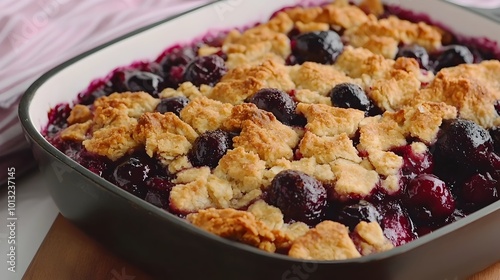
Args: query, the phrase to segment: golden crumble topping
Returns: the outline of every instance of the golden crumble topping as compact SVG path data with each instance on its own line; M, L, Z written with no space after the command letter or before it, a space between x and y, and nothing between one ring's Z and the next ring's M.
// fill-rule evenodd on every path
M403 163L403 158L399 156L392 152L387 152L375 150L371 150L368 157L378 174L385 176L393 175L397 175L399 171L402 167L404 162Z
M335 85L347 82L352 82L352 79L348 77L341 71L330 65L324 65L312 62L306 62L301 65L292 66L290 70L290 77L296 85L297 89L306 89L318 92L325 97Z
M344 37L348 42L351 45L355 47L361 47L369 37L377 37L382 38L386 37L391 38L400 43L409 45L412 44L417 44L422 46L430 51L438 49L441 45L442 36L439 30L429 25L422 22L414 23L392 16L378 20L375 16L370 16L369 19L361 24L346 30Z
M347 29L359 25L368 20L368 17L362 10L355 6L350 5L345 1L336 1L323 7L299 8L286 9L285 11L293 21L297 22L308 23L314 22L327 24L336 26Z
M75 105L70 113L70 115L67 120L68 124L70 125L78 123L84 123L92 119L92 113L88 106L78 104L76 105Z
M347 74L350 78L361 78L366 84L370 84L372 79L376 80L384 78L387 72L393 69L394 61L389 59L385 59L383 56L375 54L368 50L363 48L355 48L351 46L346 46L342 54L340 54L335 64L336 67Z
M369 117L360 123L360 142L357 148L361 151L366 151L370 152L372 150L386 151L392 148L406 145L406 139L404 131L399 125L398 123L391 118L386 116L387 112L383 117Z
M393 70L389 73L392 75L386 79L379 79L373 82L368 92L369 95L378 107L390 112L400 110L404 105L408 104L415 99L421 87L421 83L415 75L401 70Z
M89 152L104 156L114 161L122 157L139 146L139 144L133 137L133 132L137 124L137 120L128 116L127 114L128 108L123 104L118 104L116 108L110 107L104 108L99 106L95 109L92 127L93 132L91 138L87 139L82 142L83 145Z
M246 211L240 211L228 208L229 209L212 209L202 210L197 213L189 214L186 218L189 222L196 226L221 237L241 242L261 249L266 251L273 252L277 249L274 243L276 239L275 234L263 223L257 220L254 215Z
M227 53L250 53L260 49L266 49L284 58L290 54L290 40L286 34L270 29L279 25L269 24L271 25L261 25L247 30L242 33L236 30L230 31L224 42L222 49Z
M72 141L81 142L87 139L87 134L92 125L91 119L87 121L82 123L75 123L70 126L62 131L60 135L61 139L67 141Z
M333 136L345 133L350 137L354 136L355 132L357 131L359 123L364 119L364 112L354 109L347 109L334 107L321 104L309 104L299 103L297 106L297 111L303 114L307 119L306 129L319 136Z
M347 227L338 223L330 221L323 221L314 228L308 231L302 236L298 238L293 242L288 255L295 258L321 260L342 260L361 256L353 242L349 236L349 231Z
M330 106L332 105L330 96L325 96L319 93L320 92L313 91L306 89L296 89L294 93L294 97L298 102L310 104L324 104Z
M299 145L299 150L303 157L314 157L317 163L322 164L329 163L341 158L357 163L361 162L361 158L358 155L357 151L353 145L352 140L344 133L332 137L328 136L318 136L310 132L306 132Z
M233 187L233 198L237 200L242 200L246 203L258 197L261 193L261 187L263 180L264 171L266 167L265 161L260 160L259 156L252 152L248 152L240 147L229 151L222 157L214 171L215 175L232 183Z
M257 66L241 67L229 70L228 72L214 88L208 97L225 103L238 104L243 102L248 97L263 88L277 88L286 91L292 90L295 86L293 82L290 78L287 70L285 66L276 62L273 60L268 60Z
M339 159L331 163L332 170L335 175L336 179L334 186L334 192L341 199L353 196L365 197L369 195L376 186L379 181L379 177L376 171L367 169L362 165L343 159Z
M99 107L100 108L119 108L122 112L126 112L129 117L138 118L143 114L147 112L152 112L156 107L159 103L159 100L154 98L149 94L145 92L125 92L123 93L114 93L108 96L104 96L98 99L93 103L97 111Z
M500 70L500 61L493 60L491 61L484 61L479 64L464 64L454 67L442 69L436 76L432 83L426 88L421 91L419 97L424 100L439 102L444 102L457 108L460 117L474 121L484 127L489 128L500 124L500 119L493 105L496 100L500 99L500 83L496 77Z
M180 119L174 113L168 112L164 114L156 113L145 113L140 118L137 127L135 128L133 136L136 141L145 145L146 153L151 157L154 155L158 155L166 161L170 161L179 156L187 154L187 153L192 146L192 143L198 136L194 129Z
M212 207L216 207L215 203L211 199L207 185L207 181L210 174L210 170L207 166L202 168L190 169L181 172L177 174L177 178L173 182L177 184L172 189L170 193L170 207L176 211L183 213L192 213L202 209L206 209ZM219 190L220 193L224 188L221 187Z
M368 223L364 221L362 221L355 227L353 236L353 240L357 247L359 252L364 256L379 252L387 251L394 247L390 241L385 237L381 228L379 224L375 222Z
M300 171L305 173L316 178L321 181L326 182L334 181L335 177L333 173L329 164L317 164L315 157L309 158L302 158L299 160L290 161L285 159L281 159L276 161L275 165L264 172L264 186L269 186L272 180L279 172L290 169Z
M403 128L407 133L409 135L430 144L436 139L438 132L443 120L452 119L457 118L457 109L444 103L426 102L421 103L417 103L412 106L405 107L404 112L405 123Z
M231 114L232 108L232 104L224 103L214 100L202 96L194 99L184 107L180 113L181 119L187 123L199 133L202 133L210 130L214 130L220 127L224 121L228 119Z

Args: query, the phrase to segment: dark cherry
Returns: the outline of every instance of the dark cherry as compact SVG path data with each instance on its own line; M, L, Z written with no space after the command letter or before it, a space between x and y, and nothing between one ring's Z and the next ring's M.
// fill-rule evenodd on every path
M380 224L383 230L384 234L391 242L395 246L399 246L410 242L417 238L416 230L414 224L412 220L404 208L396 201L388 201L382 205L380 210L382 214L382 220Z
M483 168L491 165L491 161L494 156L492 153L494 151L492 139L488 131L472 121L463 119L457 119L450 121L445 121L442 127L442 132L438 139L436 144L437 152L441 155L453 161L457 164L464 167Z
M205 84L210 86L214 86L227 72L224 59L217 55L210 55L196 58L187 65L184 74L184 80L192 82L194 85L199 86Z
M164 87L177 88L180 83L185 82L183 77L185 68L197 55L197 51L195 47L189 46L176 46L172 48L167 50L157 61L159 63L162 73L166 73L161 76L165 78Z
M464 201L473 205L476 209L490 204L500 199L500 183L496 178L495 180L490 173L486 173L484 174L477 174L473 176L468 180L464 183L462 191Z
M407 45L400 47L396 56L396 58L403 57L413 58L417 60L420 66L420 68L427 69L428 69L429 65L429 55L426 49L423 47L419 45L414 44L412 45Z
M173 188L175 184L171 182L171 178L164 176L154 176L156 177L149 178L146 182L147 193L144 200L156 206L164 209L168 209L169 205L169 201L170 193L171 189Z
M165 52L162 59L160 59L159 64L162 65L163 70L168 73L172 66L187 65L191 61L197 56L197 52L193 47L189 46L175 46Z
M158 112L163 114L167 112L171 112L177 115L178 116L180 116L180 111L188 104L190 100L187 97L183 96L175 96L177 97L172 97L161 99L160 103L157 106L155 110Z
M357 109L363 111L367 114L371 111L374 106L370 100L361 86L356 84L348 83L342 83L335 86L330 92L330 96L333 106L344 108L350 108Z
M109 81L98 80L98 81L93 82L89 87L87 91L83 92L78 95L79 104L85 105L89 105L93 104L95 100L101 97L110 95L110 94L114 92L114 91L111 86L111 82Z
M271 183L269 198L272 204L278 207L283 213L287 221L300 221L308 224L313 225L321 221L324 216L327 206L327 191L321 182L314 178L302 172L294 170L285 170L277 174Z
M422 222L440 221L451 215L455 209L455 201L450 190L445 183L434 175L428 174L420 174L410 182L407 188L407 195L406 204L411 214L417 221Z
M213 131L208 131L202 134L197 138L193 144L193 146L189 152L188 157L193 166L198 167L204 166L208 166L211 168L215 168L218 164L219 160L226 154L229 149L232 149L232 139L231 135L227 132L222 130L215 130Z
M255 104L258 108L272 113L279 121L287 125L290 125L296 116L296 104L290 95L278 89L270 88L266 88L258 91L252 96L247 100L247 102Z
M500 127L497 126L497 127L490 128L489 133L493 141L494 149L495 153L500 154Z
M453 67L462 64L470 64L474 62L474 57L472 53L466 46L458 45L450 45L442 48L436 58L433 66L434 72L439 72L442 68Z
M362 200L357 203L345 206L340 210L335 219L336 220L341 223L348 226L352 231L358 223L362 221L371 222L380 222L382 218L380 213L376 207L368 201Z
M147 92L153 96L157 98L159 92L163 89L163 78L157 75L150 72L142 71L134 69L126 69L128 70L116 71L110 79L111 84L111 88L114 92L139 91L143 91Z
M315 62L323 64L330 64L334 63L339 55L343 50L343 44L339 35L333 31L318 31L314 32L305 33L295 37L291 42L292 54L296 59L297 63L301 64L307 61Z
M159 93L162 89L163 78L155 74L149 72L141 71L132 71L127 73L126 78L127 76L127 85L129 90L133 92L138 91L143 91L147 92L153 96L157 98Z
M151 174L152 167L149 163L144 157L138 156L132 156L125 159L124 161L117 165L113 172L112 177L114 183L120 187L133 194L143 199L144 199L147 193L147 189L145 183L148 178Z
M431 174L433 171L434 163L432 155L429 151L422 153L418 154L414 152L411 145L407 145L391 149L394 153L402 157L404 162L402 169L402 174L410 179L412 179L421 174Z
M83 166L99 176L104 177L108 177L111 167L112 169L113 164L108 158L101 156L96 155L89 152L86 149L80 148L76 160Z
M72 109L69 104L64 103L57 105L49 111L48 115L49 123L46 129L47 137L51 137L55 136L58 132L67 127L67 121L66 121L70 114Z

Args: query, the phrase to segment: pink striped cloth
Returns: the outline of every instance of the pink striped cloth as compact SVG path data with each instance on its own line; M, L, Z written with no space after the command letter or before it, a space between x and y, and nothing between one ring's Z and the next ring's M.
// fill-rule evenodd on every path
M0 0L0 186L5 182L7 175L7 167L16 166L17 175L35 165L23 135L17 115L17 106L21 95L41 74L70 58L103 43L141 27L208 2L208 0L90 0L86 1L68 0Z
M33 81L46 71L58 64L76 55L135 29L199 5L209 2L209 0L90 0L86 1L70 0L0 0L0 186L7 179L6 167L15 166L18 174L34 165L34 163L22 133L17 116L17 105L22 94ZM500 0L447 0L461 4L491 8L500 6Z

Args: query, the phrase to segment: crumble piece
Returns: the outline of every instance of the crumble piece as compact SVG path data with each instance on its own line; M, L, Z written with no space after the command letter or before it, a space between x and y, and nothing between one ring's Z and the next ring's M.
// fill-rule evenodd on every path
M398 47L399 43L393 38L389 37L370 36L366 38L357 38L357 42L353 42L353 46L357 47L361 47L366 49L372 52L372 53L380 55L388 59L394 59L396 56L399 49Z
M421 83L415 75L402 70L391 70L388 74L386 79L379 79L374 81L367 93L377 106L385 111L396 111L402 108L403 106L408 104L415 99L421 86Z
M193 167L190 161L186 155L182 156L180 156L176 158L171 162L168 165L168 170L170 173L171 174L175 174L183 170L185 170Z
M243 67L239 67L229 70L227 74L222 77L221 81L217 83L208 97L225 103L238 104L243 102L248 97L263 88L277 88L287 92L295 87L295 85L288 75L288 71L285 66L272 60L268 60L257 66Z
M284 158L290 159L293 158L293 149L298 143L299 139L297 133L291 128L278 121L273 114L259 109L253 104L248 103L239 105L233 107L232 113L229 119L223 123L223 127L229 128L230 130L241 129L240 135L233 138L233 147L243 147L247 151L256 153L262 160L266 161L268 165L272 165L277 159Z
M305 33L319 31L326 31L330 30L330 25L326 23L312 22L305 23L298 21L295 24L296 27L300 33Z
M271 205L267 204L264 200L259 200L254 203L248 207L248 212L252 213L255 217L258 220L265 224L269 229L274 230L281 230L284 226L284 218L282 213L280 209Z
M139 144L133 137L133 132L137 125L137 119L127 116L127 107L123 104L116 104L117 108L109 107L107 108L97 107L94 113L92 128L93 132L90 139L87 139L82 142L83 145L89 152L104 156L114 161L122 157L137 148Z
M97 99L94 103L94 107L98 110L98 108L119 108L125 111L128 116L134 118L139 118L143 113L155 111L156 106L160 103L159 99L155 99L149 94L145 92L126 92L122 93L114 93L108 96L104 96Z
M401 178L400 174L396 174L398 175L390 175L381 181L381 187L385 190L386 190L388 194L393 194L399 191L401 187Z
M252 152L248 152L240 147L229 151L221 159L218 165L214 170L214 175L231 183L233 187L233 204L240 204L249 203L254 199L258 197L262 192L260 189L263 181L263 176L265 169L265 162L261 160L258 155Z
M376 186L379 181L379 177L376 171L365 169L362 165L343 159L339 159L331 163L332 170L335 175L336 179L334 186L334 193L342 199L353 195L361 197L365 197L369 195Z
M264 182L263 184L265 187L270 186L272 179L280 172L286 170L295 170L303 172L323 182L330 182L334 180L335 176L333 173L329 164L317 164L315 157L309 158L302 158L299 160L290 161L285 159L281 159L276 161L274 166L270 168L264 172Z
M417 138L426 143L431 144L436 140L438 132L443 120L454 119L457 117L457 111L455 107L443 103L427 102L422 102L404 108L404 116L405 122L403 128L410 136Z
M383 14L385 10L383 4L380 0L364 0L360 3L359 3L358 7L366 13L368 14L372 14L378 17L382 15Z
M225 120L231 115L233 105L226 103L224 103L214 100L202 96L194 99L185 106L180 113L181 119L187 123L199 133L203 133L210 130L218 129Z
M344 133L332 137L326 136L321 137L307 131L299 144L299 152L305 157L314 157L319 165L329 163L339 158L342 158L357 163L361 162L361 158L358 155L357 151L353 145L352 140Z
M270 20L265 23L261 24L261 25L266 27L273 31L285 34L288 34L294 27L294 23L290 17L286 13L282 12L279 12L273 16Z
M198 88L190 82L185 82L181 84L180 84L178 88L177 89L169 88L164 89L159 95L161 99L171 97L184 96L190 99L198 98L199 97L206 96L211 92L212 88L213 87L203 84Z
M194 129L183 121L173 113L169 112L162 114L156 112L154 113L146 113L142 115L135 130L133 136L136 141L145 145L146 153L151 157L156 154L160 156L165 162L169 162L178 156L185 155L191 148L193 143L198 136Z
M216 207L210 196L207 186L207 179L210 175L210 170L207 166L202 168L190 169L177 173L177 178L172 182L176 184L172 189L170 193L170 207L176 211L182 213L192 213L202 209L206 209L212 207Z
M330 65L324 65L312 62L306 62L301 65L292 66L290 70L290 76L298 89L308 89L319 93L326 97L335 85L346 82L352 82L352 79L348 77L342 72Z
M387 117L388 113L384 113L383 117L370 117L365 119L365 121L360 123L360 142L357 147L359 151L367 151L369 152L373 150L386 151L392 148L406 145L406 139L404 131L392 117Z
M379 20L374 16L370 15L368 20L359 25L346 30L343 36L347 41L347 42L355 47L360 47L369 37L389 37L394 39L399 43L408 45L411 44L418 44L430 51L438 50L441 45L442 36L438 29L437 29L432 26L422 22L416 23L400 19L394 16L390 16Z
M392 70L395 62L393 60L387 59L380 55L375 54L364 48L355 48L351 46L346 46L342 54L339 55L335 64L336 67L347 74L350 78L361 78L367 84L371 84L371 79L375 80L384 78L387 72Z
M464 64L454 67L442 69L436 76L431 84L420 92L420 98L424 100L439 102L444 102L457 108L459 117L471 120L486 128L500 125L500 119L493 105L495 101L500 99L500 82L496 75L500 72L500 61L495 61L484 61L478 64Z
M371 150L369 154L368 158L378 174L385 176L394 175L398 174L402 167L404 162L403 158L399 156L392 152L387 152L375 150Z
M267 61L272 61L277 64L285 65L285 60L278 55L269 51L271 47L269 44L264 44L260 45L260 49L255 50L251 49L244 53L232 53L227 55L228 57L225 64L228 69L232 69L242 67L256 67L262 64Z
M302 259L317 260L340 260L353 258L362 256L357 250L353 242L349 236L348 228L341 224L330 221L324 221L317 225L315 228L311 229L304 235L298 238L293 242L289 252L289 256Z
M360 24L368 20L368 16L360 9L353 5L349 5L347 2L338 0L333 3L326 5L323 7L317 7L305 8L299 7L285 10L284 12L295 22L309 23L312 22L324 23L347 29Z
M299 102L310 104L324 104L330 106L332 105L330 96L325 96L316 91L312 91L308 89L298 89L294 91L293 97Z
M281 230L287 235L289 240L293 242L296 239L306 234L310 229L308 225L302 222L294 222L296 223L289 224L285 224Z
M84 123L92 119L92 113L89 107L84 105L78 104L72 108L72 109L68 118L67 119L68 124L71 125L78 123Z
M353 236L352 240L353 240L357 247L359 252L364 256L372 254L389 250L394 247L390 241L385 237L381 228L379 224L375 222L368 223L362 220L355 228L352 235Z
M333 136L345 133L350 137L353 137L358 128L359 123L365 118L364 112L359 110L348 108L350 109L339 108L321 104L309 104L299 103L297 106L297 112L302 113L307 119L306 129L319 136Z
M60 138L65 141L72 141L81 142L88 138L87 136L87 132L88 132L92 125L92 121L88 119L88 121L81 123L75 123L71 125L65 129L60 133Z
M273 253L276 249L274 242L276 238L272 231L263 223L257 220L254 215L246 211L240 211L232 209L217 209L211 208L206 210L202 210L197 213L190 214L185 218L192 224L205 230L221 237L241 242Z
M222 50L226 53L244 53L254 51L257 49L267 49L283 58L285 58L291 53L290 40L286 34L276 31L270 28L280 28L279 20L285 20L286 15L282 14L279 18L275 18L274 22L266 24L262 24L252 28L248 29L242 33L237 30L231 30L228 34L223 43ZM289 23L289 29L294 28L291 20Z
M198 49L198 53L197 51L198 56L207 56L218 53L220 51L222 51L223 50L219 47L215 47L204 44L202 44Z

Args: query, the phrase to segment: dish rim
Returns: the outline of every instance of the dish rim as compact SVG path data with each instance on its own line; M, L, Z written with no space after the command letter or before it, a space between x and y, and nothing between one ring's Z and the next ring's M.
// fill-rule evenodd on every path
M95 47L59 64L46 72L30 85L21 98L18 109L18 115L26 137L32 146L36 143L43 151L55 159L81 175L85 180L90 181L98 187L117 197L133 204L143 211L146 211L165 222L165 220L192 232L203 238L229 246L235 247L250 253L256 254L261 257L274 258L292 263L298 262L322 265L361 264L388 259L398 256L441 238L459 229L477 221L495 212L500 210L500 201L491 204L457 221L442 227L437 230L410 242L387 251L351 259L330 261L320 260L308 260L293 258L289 256L275 253L270 253L251 246L223 238L190 224L184 219L151 204L131 194L85 168L56 148L47 141L39 130L35 127L30 118L30 107L38 89L55 75L77 62L112 45L135 35L149 30L157 26L168 23L174 19L188 15L193 12L201 9L205 9L225 0L213 0L213 1L142 27ZM472 13L478 13L470 9L445 1L439 0L448 4L458 6Z

